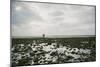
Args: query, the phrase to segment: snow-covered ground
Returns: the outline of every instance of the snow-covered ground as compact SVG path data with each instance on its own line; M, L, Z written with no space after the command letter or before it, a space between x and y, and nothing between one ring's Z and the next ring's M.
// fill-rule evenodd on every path
M38 44L37 42L33 41L33 43L27 44L21 43L23 44L17 44L11 48L11 54L12 64L19 65L32 65L43 64L47 64L62 63L66 63L77 62L92 61L91 59L90 61L92 50L90 49L77 48L75 47L76 48L69 46L71 45L67 46L62 46L64 45L59 43L59 44L56 42L54 42L50 44L44 42L43 44L43 42ZM66 45L68 45L67 43Z

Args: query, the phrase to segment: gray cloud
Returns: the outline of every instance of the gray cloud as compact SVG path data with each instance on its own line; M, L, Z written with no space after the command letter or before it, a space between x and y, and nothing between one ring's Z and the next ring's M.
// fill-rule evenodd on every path
M52 16L63 16L64 14L64 12L60 11L56 11L50 14Z
M17 25L28 23L32 21L43 21L43 18L38 14L40 13L37 13L35 6L32 11L30 8L26 3L14 2L12 6L13 6L12 9L12 23L17 24L15 25L19 24ZM20 10L17 10L18 7L20 7Z
M95 35L95 7L91 6L87 6L71 5L55 4L42 3L26 2L16 2L16 1L12 3L12 21L11 19L12 23L12 36L41 36L44 32L47 35Z

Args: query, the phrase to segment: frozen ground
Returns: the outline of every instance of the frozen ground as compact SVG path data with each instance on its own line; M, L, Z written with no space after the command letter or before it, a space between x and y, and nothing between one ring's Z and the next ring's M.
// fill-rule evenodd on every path
M29 40L21 39L22 40L18 39L16 40L15 38L14 42L12 39L11 54L11 61L12 65L21 66L33 65L46 64L52 64L65 63L69 63L84 62L95 61L95 41L94 37L93 39L88 39L90 38L86 39L82 38L83 39L31 39L33 40L27 39Z

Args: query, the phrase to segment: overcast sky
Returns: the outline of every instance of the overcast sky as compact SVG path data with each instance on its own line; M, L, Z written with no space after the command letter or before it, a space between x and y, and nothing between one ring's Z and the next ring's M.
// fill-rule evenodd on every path
M12 27L12 36L41 36L42 34L51 35L95 35L95 7L93 6L84 6L74 5L56 4L44 3L28 2L17 2L13 1L12 4L12 9L11 13L12 21L11 19Z

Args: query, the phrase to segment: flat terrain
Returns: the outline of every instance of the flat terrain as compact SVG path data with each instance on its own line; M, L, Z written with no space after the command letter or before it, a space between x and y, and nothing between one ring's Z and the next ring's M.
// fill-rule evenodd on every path
M96 61L96 42L95 37L74 37L70 38L71 37L67 38L12 38L11 41L12 45L11 43L11 62L12 66L24 66L33 65L48 64L53 64L68 63L84 62Z

